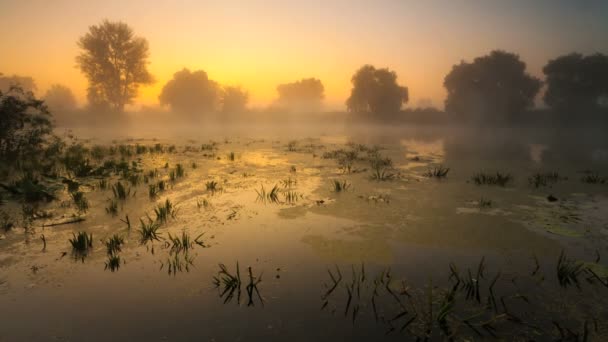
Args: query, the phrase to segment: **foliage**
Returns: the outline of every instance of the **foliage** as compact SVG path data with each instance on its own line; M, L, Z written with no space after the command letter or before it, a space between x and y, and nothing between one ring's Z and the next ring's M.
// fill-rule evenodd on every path
M353 76L351 80L353 86L350 97L346 101L347 108L351 112L382 114L384 115L397 113L401 108L402 104L408 103L409 97L408 87L400 86L397 82L397 74L387 68L376 69L373 65L363 65Z

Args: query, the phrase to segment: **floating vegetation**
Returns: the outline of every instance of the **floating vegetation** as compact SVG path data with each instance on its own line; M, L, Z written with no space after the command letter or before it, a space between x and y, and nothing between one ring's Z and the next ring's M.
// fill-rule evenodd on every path
M238 261L236 264L236 269L235 273L231 273L224 264L219 264L220 271L219 269L217 276L213 276L213 283L219 292L219 297L224 299L224 303L229 303L235 296L238 305L240 301L242 293L242 284ZM254 306L255 294L263 306L265 304L259 291L258 286L262 279L262 275L254 277L252 272L252 268L248 266L248 273L249 281L245 288L248 297L247 306Z
M163 203L165 204L158 205L154 210L154 211L156 215L156 220L161 223L166 223L169 217L170 218L175 218L175 217L177 213L176 209L172 203L169 199L165 199L167 200Z
M279 196L279 192L280 190L277 184L271 190L267 192L262 184L260 191L256 190L257 196L258 194L257 200L262 202L264 203L268 202L273 203L280 203Z
M112 186L112 190L113 194L116 199L125 200L128 198L131 192L131 189L126 187L119 181L117 183Z
M160 242L160 233L157 232L160 227L160 222L154 221L148 216L146 221L140 218L140 229L139 231L141 236L140 241L142 245L155 240Z
M383 181L392 180L396 175L391 171L393 167L392 160L389 158L384 158L377 156L370 160L371 167L372 171L372 178L376 180Z
M582 177L581 180L583 183L592 184L604 184L608 182L608 177L605 177L601 176L597 173L593 172L589 172Z
M350 188L351 184L345 180L339 181L341 180L333 180L333 190L336 192L340 192L348 190Z
M70 245L71 243L73 253L76 258L81 257L84 262L84 258L88 253L88 252L93 246L93 237L92 233L88 234L81 231L76 234L72 233L73 238L69 239Z
M425 177L441 179L446 177L450 170L450 168L442 167L444 166L440 165L429 169L423 174Z
M75 205L79 213L86 213L89 207L89 203L85 196L83 192L79 191L75 191L77 192L73 192L70 194Z
M509 183L513 181L513 177L510 174L498 172L494 173L489 173L479 172L472 177L472 181L477 185L497 185L503 187Z
M528 182L530 186L532 186L536 188L550 186L556 183L561 180L565 180L567 178L559 176L558 172L552 171L550 172L539 172L532 175L528 178Z
M111 216L116 216L118 213L118 202L117 200L109 199L109 202L108 207L105 208L106 212L107 213L113 215Z

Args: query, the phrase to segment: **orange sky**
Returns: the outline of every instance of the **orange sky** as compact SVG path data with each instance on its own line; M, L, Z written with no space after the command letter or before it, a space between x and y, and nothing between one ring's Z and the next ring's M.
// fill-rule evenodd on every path
M416 105L423 99L430 99L435 106L442 106L445 94L442 84L443 78L453 65L463 59L468 60L497 48L519 53L533 74L540 76L543 64L550 58L571 51L608 53L608 9L606 3L590 1L583 5L565 1L397 1L255 1L106 1L32 0L12 1L0 0L0 72L34 77L41 95L53 83L65 84L72 89L82 104L85 100L86 80L75 67L76 41L92 25L105 19L126 21L139 35L148 39L151 51L150 70L157 80L156 84L141 89L137 104L155 105L161 88L174 72L184 67L205 70L211 78L225 85L240 85L249 90L252 106L265 106L276 98L276 85L306 77L321 78L326 90L326 110L343 109L350 90L350 77L357 68L366 63L395 70L399 76L399 82L410 88L410 105Z

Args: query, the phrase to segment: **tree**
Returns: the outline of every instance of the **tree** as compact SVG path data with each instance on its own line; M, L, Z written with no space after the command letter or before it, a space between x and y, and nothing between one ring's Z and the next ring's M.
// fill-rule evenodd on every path
M76 101L75 97L70 88L59 84L53 84L47 91L44 97L45 102L51 111L55 113L68 112L74 111L76 108Z
M31 77L26 77L14 75L12 76L6 76L0 73L0 91L5 92L9 92L11 88L15 87L19 87L23 92L33 92L37 89L36 85L34 81Z
M322 101L324 98L324 87L321 81L315 78L307 78L294 82L277 85L277 91L279 95L277 102L280 106L284 106L290 109L298 111L316 111L320 109Z
M463 115L494 115L503 117L519 113L532 105L535 97L539 91L541 86L540 80L526 73L526 64L520 60L518 55L498 50L492 52L488 55L476 58L472 63L463 62L454 66L449 74L445 77L444 86L448 93L445 105L447 112Z
M175 111L182 113L189 113L191 114L205 112L211 112L216 109L220 98L220 88L217 82L209 79L207 74L204 70L199 70L192 72L189 69L185 68L175 73L172 79L165 84L159 97L160 104L169 106Z
M393 114L400 111L402 104L406 103L409 99L408 87L400 86L397 82L397 74L387 68L376 69L373 65L364 65L352 77L351 82L353 86L350 97L346 101L348 111L359 113L373 113L382 115Z
M0 159L7 162L22 161L26 162L31 159L36 159L35 156L41 152L47 140L52 134L53 129L50 112L48 110L43 101L36 99L31 92L26 92L19 88L14 88L10 91L5 93L0 91Z
M239 87L230 87L230 86L223 89L221 102L222 104L222 113L240 113L245 111L249 96L246 91Z
M544 100L547 105L555 109L561 110L566 109L597 109L608 96L608 56L601 54L597 54L586 56L576 53L565 55L549 61L543 69L546 78L547 90L544 96Z
M147 69L149 53L148 43L146 39L135 36L133 30L125 23L105 20L99 25L89 26L89 31L79 39L78 45L82 51L76 59L78 65L89 81L89 86L87 90L89 103L92 107L101 108L108 108L114 111L123 112L126 104L130 104L136 96L140 85L153 83L153 78Z

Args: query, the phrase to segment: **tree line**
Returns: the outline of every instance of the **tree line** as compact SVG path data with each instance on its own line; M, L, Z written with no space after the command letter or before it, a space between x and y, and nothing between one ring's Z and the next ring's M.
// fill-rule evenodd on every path
M462 117L489 117L507 118L533 108L535 100L544 86L543 104L554 110L562 112L583 111L596 111L608 108L608 56L598 53L586 56L576 53L560 56L549 61L543 68L544 82L528 73L525 64L517 54L499 50L495 50L470 62L463 61L453 67L445 77L443 85L447 91L444 111ZM150 54L148 40L135 35L134 30L124 23L105 20L98 25L93 25L77 42L81 52L76 58L78 67L88 80L87 96L89 108L96 110L121 113L137 97L139 87L155 81L148 68ZM240 87L224 86L209 78L205 71L184 69L176 72L163 87L159 97L159 103L177 112L196 116L206 112L232 113L245 111L249 97L248 92ZM387 68L377 68L371 65L363 65L351 78L352 88L346 104L348 112L377 117L390 117L400 112L409 99L408 87L398 84L397 73ZM283 108L310 111L320 110L324 96L324 86L319 79L309 78L277 86L278 98L274 105ZM48 105L56 111L67 110L74 107L76 102L70 90L62 85L55 85L49 89L45 97ZM0 74L0 89L6 89L8 84L19 83L26 88L36 88L31 78L6 77Z

